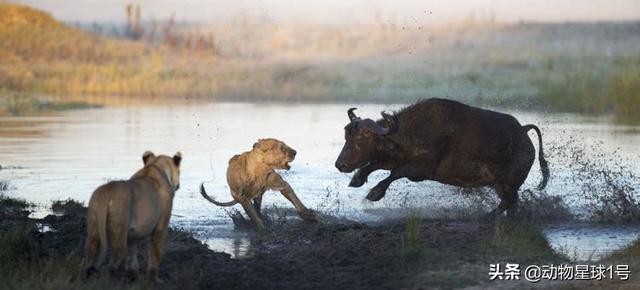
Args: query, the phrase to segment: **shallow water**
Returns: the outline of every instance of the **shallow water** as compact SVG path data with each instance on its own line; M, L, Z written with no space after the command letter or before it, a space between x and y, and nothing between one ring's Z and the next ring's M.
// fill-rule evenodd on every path
M366 191L386 174L382 172L373 174L366 185L358 189L346 187L351 175L340 173L332 166L343 144L343 127L347 122L346 105L218 104L194 104L190 105L148 106L78 110L45 116L0 118L0 180L10 182L12 186L5 194L25 198L46 208L53 200L71 198L86 202L97 185L109 180L127 178L142 165L141 156L145 149L164 154L172 154L179 150L183 153L181 188L175 198L172 225L190 228L213 249L225 251L239 257L251 255L249 237L234 230L225 211L205 201L198 192L199 183L204 181L209 194L222 201L231 200L225 178L227 161L233 155L250 149L258 138L273 137L284 141L299 152L290 170L282 173L308 207L365 222L379 220L398 211L388 209L425 208L447 208L458 203L460 196L452 194L454 188L432 182L413 183L402 180L395 182L384 199L376 203L364 202ZM591 118L568 114L544 114L512 112L523 124L534 123L541 127L548 155L558 152L549 152L549 144L572 137L590 151L613 155L614 159L602 161L624 165L638 173L638 150L640 143L640 127L616 125L606 118ZM568 174L568 159L550 160L553 178L547 189L548 193L563 195L572 190L562 180ZM598 248L602 235L595 233L589 234L554 229L547 231L552 243L566 243L570 237L580 237L575 243L578 248L592 237L594 241L585 252ZM399 109L400 105L360 105L356 113L361 116L378 118L380 110ZM609 249L625 244L639 232L635 229L620 228L626 234L608 235L607 240L618 241L604 245ZM263 204L291 207L279 193L266 193ZM523 188L533 188L541 179L536 161Z
M543 232L555 250L566 255L570 259L576 261L596 261L630 244L640 236L640 226L633 225L621 226L619 225L615 226L600 224L571 223L548 226Z

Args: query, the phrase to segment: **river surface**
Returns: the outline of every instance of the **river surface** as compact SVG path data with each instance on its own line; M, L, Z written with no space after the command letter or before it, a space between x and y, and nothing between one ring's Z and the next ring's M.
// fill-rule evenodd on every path
M347 188L351 175L338 172L333 165L344 141L343 128L348 121L346 111L351 106L339 104L307 104L303 105L222 103L158 106L115 107L69 111L44 116L0 117L0 181L9 181L9 187L3 194L24 198L45 209L54 200L72 198L86 203L95 188L108 180L129 178L142 164L141 155L147 149L159 154L173 155L177 151L182 151L181 186L175 197L172 224L190 229L213 249L224 251L238 257L250 255L250 237L234 230L226 211L205 201L198 192L199 183L204 182L209 194L222 201L231 200L226 183L225 173L228 159L235 154L250 150L256 139L270 137L282 140L299 152L290 170L282 173L304 203L310 208L364 222L375 222L395 214L401 216L409 209L421 208L436 215L457 204L462 197L451 187L432 182L411 183L403 179L393 183L386 197L375 204L364 200L367 190L384 177L385 172L374 173L362 188ZM541 128L552 171L552 179L547 188L548 194L566 196L574 204L574 211L581 211L579 197L570 195L573 187L566 177L572 174L570 152L549 152L568 150L563 144L568 142L583 149L601 164L623 167L637 174L639 170L640 126L616 125L608 118L585 117L571 114L547 114L512 111L522 124L535 123ZM638 237L640 229L630 226L606 226L581 223L550 226L544 231L553 246L578 260L596 259L605 254L626 245ZM358 116L378 118L381 110L397 110L403 105L359 105ZM292 207L278 192L268 192L264 197L263 206ZM523 188L533 188L541 180L537 160ZM577 183L574 192L579 192Z

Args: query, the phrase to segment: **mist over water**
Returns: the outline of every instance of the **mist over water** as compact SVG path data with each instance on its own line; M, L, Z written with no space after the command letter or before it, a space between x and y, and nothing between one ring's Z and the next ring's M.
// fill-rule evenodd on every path
M404 216L408 210L420 210L425 216L440 217L455 214L453 209L474 201L458 193L460 189L434 182L415 183L404 180L394 182L384 199L376 203L363 201L368 189L386 176L387 172L377 172L371 175L368 182L361 188L348 188L351 175L338 172L333 165L343 143L343 127L347 122L346 105L330 104L309 104L301 105L226 103L161 106L141 106L70 111L48 116L0 118L0 180L11 182L4 194L35 202L44 210L55 200L72 198L86 203L95 187L109 180L129 178L142 164L141 155L146 150L168 155L180 150L183 154L181 186L174 200L172 225L191 229L214 249L227 251L239 256L246 255L247 236L234 231L231 220L223 209L209 203L199 195L198 186L203 181L210 195L221 201L231 200L225 178L227 162L233 155L249 150L258 138L273 137L281 140L299 152L289 171L280 172L308 207L329 214L365 222L374 222L386 218ZM589 221L599 196L606 196L627 185L635 198L639 171L637 149L640 144L640 126L618 125L605 118L591 118L570 114L555 114L511 112L523 124L536 123L543 132L544 149L551 167L551 180L544 193L562 198L571 212ZM380 111L398 109L403 105L360 105L357 112L359 116L378 118ZM293 208L278 192L266 192L263 207ZM520 192L535 188L541 178L537 160ZM547 231L560 243L567 243L567 237L581 236L562 232L563 227ZM628 240L637 235L636 229L627 228L617 235Z

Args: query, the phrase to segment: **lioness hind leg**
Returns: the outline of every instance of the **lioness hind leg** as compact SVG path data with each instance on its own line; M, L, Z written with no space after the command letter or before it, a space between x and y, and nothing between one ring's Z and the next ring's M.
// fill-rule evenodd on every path
M261 211L262 195L259 195L253 199L253 206L258 216L263 222L265 224L269 226L270 226L271 222L271 221L268 215L263 215Z
M88 277L95 272L96 272L100 264L101 263L96 263L99 257L98 257L100 249L100 240L98 236L88 236L85 243L86 256L85 261L84 274L84 278Z
M132 242L130 241L127 247L127 270L129 277L129 278L133 280L137 278L140 269L137 256L138 244L137 242Z
M90 207L88 211L87 220L87 238L85 242L85 264L83 277L86 278L95 272L97 272L104 261L106 256L107 247L106 220L101 223L94 209Z
M110 263L110 270L112 274L117 274L125 261L127 252L128 230L128 226L130 218L130 213L127 211L123 212L110 212L108 231L109 242L112 249L112 255Z
M125 230L124 233L116 234L112 234L110 238L112 238L110 242L112 247L112 255L110 263L110 270L112 274L117 274L117 272L122 266L125 261L127 252L127 240L126 238L127 234Z
M262 195L259 195L253 199L253 204L254 208L259 216L262 217L261 210Z
M147 273L149 278L152 282L161 283L162 281L158 275L158 271L161 257L166 237L166 230L155 230L152 234L148 249L148 269Z
M249 216L252 221L259 231L266 229L265 225L253 206L250 201L246 201L241 203L245 211Z

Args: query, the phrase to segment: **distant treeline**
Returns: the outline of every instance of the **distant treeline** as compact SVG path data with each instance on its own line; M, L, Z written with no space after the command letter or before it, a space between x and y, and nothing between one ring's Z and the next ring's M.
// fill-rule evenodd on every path
M630 115L640 114L640 33L640 22L539 24L533 23L507 24L473 21L446 26L426 27L378 21L372 25L333 26L295 25L276 25L261 17L241 16L227 24L208 27L177 24L173 18L157 22L144 18L144 7L130 6L122 8L128 20L121 28L110 31L109 26L96 24L87 29L67 25L38 10L14 4L0 3L0 99L6 112L9 107L29 107L34 98L95 103L107 103L113 100L192 98L232 101L331 102L407 102L430 96L449 97L478 104L560 111Z

